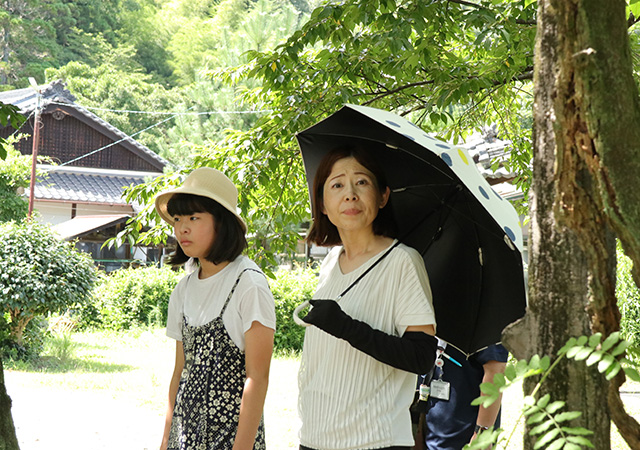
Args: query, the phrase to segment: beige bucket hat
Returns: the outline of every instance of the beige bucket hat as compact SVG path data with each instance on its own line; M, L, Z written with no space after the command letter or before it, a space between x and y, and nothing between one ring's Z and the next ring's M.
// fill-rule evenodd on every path
M155 200L155 207L161 218L173 226L173 218L167 213L167 203L173 195L181 193L186 194L193 194L213 199L233 214L235 215L245 232L247 231L246 225L242 218L237 214L237 204L238 192L236 187L228 177L218 170L208 167L201 167L191 172L185 179L182 185L178 188L160 193Z

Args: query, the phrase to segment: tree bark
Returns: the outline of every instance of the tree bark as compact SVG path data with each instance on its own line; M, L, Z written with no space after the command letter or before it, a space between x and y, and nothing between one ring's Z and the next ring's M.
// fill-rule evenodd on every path
M532 254L530 282L530 307L526 319L508 329L505 338L508 346L513 345L517 356L529 357L536 353L552 356L568 337L599 332L606 336L619 329L620 318L615 295L615 236L619 237L628 255L634 260L635 278L639 279L640 200L638 196L640 154L638 148L637 124L640 119L639 98L633 77L624 11L625 2L621 0L539 0L534 82L535 94L534 172L532 214ZM610 384L594 370L581 363L564 363L545 383L544 391L567 401L567 409L583 411L582 417L574 423L594 431L591 439L595 448L610 449L609 432L610 414L631 448L640 448L640 428L635 420L625 413L619 395L619 386L625 381L622 372ZM532 448L533 442L526 437L525 448Z
M561 197L557 160L562 154L556 143L557 111L557 80L560 75L562 37L555 7L548 1L540 1L538 9L538 25L535 50L534 89L533 182L532 186L529 291L529 305L526 318L505 330L504 341L516 357L528 359L535 354L553 357L570 337L591 334L590 318L587 310L589 302L588 267L577 235L562 222L562 208L558 208L558 202ZM610 434L608 409L593 408L593 405L606 405L606 382L593 368L565 360L552 372L539 391L541 395L550 394L553 400L564 400L569 411L583 411L583 415L571 424L595 431L591 441L596 448L610 448ZM535 440L528 434L529 426L524 438L524 449L534 448ZM531 392L537 380L528 379L523 386L526 393Z
M19 450L19 447L11 412L11 400L6 391L4 379L4 371L2 361L0 358L0 450Z

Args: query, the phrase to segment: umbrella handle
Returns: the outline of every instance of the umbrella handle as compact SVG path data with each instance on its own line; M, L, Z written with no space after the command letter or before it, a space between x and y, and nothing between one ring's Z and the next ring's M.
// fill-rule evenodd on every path
M293 318L295 323L300 326L305 327L312 325L306 322L305 322L299 317L299 313L304 309L310 306L310 302L309 301L305 301L297 307L295 309L293 313Z

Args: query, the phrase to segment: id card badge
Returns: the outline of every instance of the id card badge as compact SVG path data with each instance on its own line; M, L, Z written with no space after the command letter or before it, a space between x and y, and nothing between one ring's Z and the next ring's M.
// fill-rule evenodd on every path
M430 396L438 399L448 401L450 398L450 383L442 380L435 379L431 381L430 388Z

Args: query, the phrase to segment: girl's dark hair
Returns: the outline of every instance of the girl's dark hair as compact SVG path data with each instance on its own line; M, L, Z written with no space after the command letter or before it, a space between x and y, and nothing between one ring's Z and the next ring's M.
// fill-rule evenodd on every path
M388 185L384 172L377 162L364 147L357 145L344 145L335 148L328 152L321 161L316 172L313 183L312 202L313 222L306 240L310 243L322 246L332 246L341 244L341 239L336 227L323 212L323 195L324 185L329 176L334 165L339 160L350 157L354 158L374 175L380 195L384 193ZM374 234L395 238L397 234L397 226L392 213L391 197L384 208L380 209L372 224Z
M244 230L235 215L214 200L207 197L191 194L179 193L172 196L167 203L167 211L171 216L180 215L190 215L196 213L210 213L214 218L215 240L205 260L217 264L227 261L233 261L247 248L247 243ZM189 259L178 243L174 252L168 256L167 263L173 266L183 265Z

